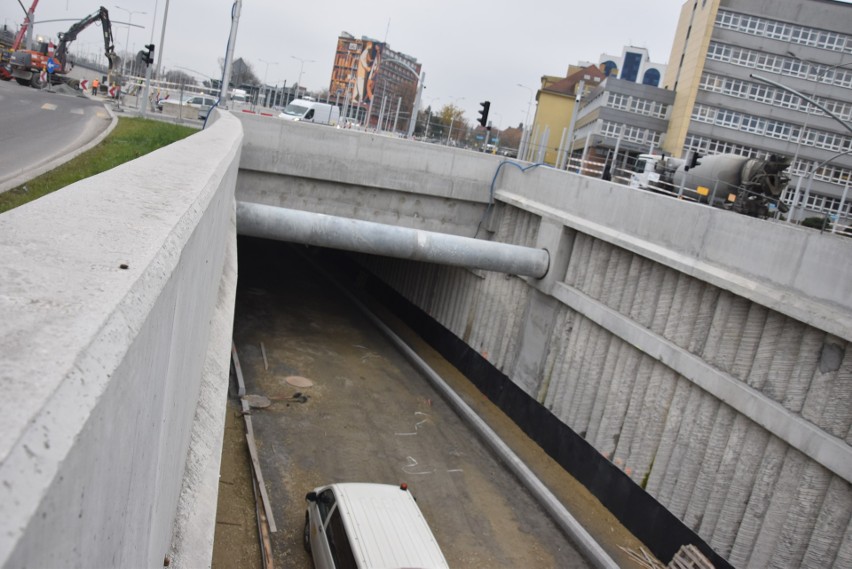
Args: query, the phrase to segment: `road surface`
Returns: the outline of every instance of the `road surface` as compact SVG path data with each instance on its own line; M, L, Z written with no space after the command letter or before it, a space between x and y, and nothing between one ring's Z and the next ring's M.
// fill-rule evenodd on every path
M234 332L248 393L271 398L272 406L251 413L262 468L279 532L271 535L276 568L310 568L310 557L302 550L301 533L304 521L304 494L314 487L331 482L366 481L396 484L407 481L452 567L588 567L588 563L529 494L390 343L346 298L289 248L279 244L241 239L239 288ZM235 530L238 519L225 514L220 501L219 529ZM287 382L294 377L308 378L314 385L303 389ZM287 400L298 391L309 397L305 403ZM223 472L226 484L233 483Z
M40 172L41 168L85 145L107 129L112 119L101 100L20 86L14 81L0 81L0 149L0 191L5 191Z

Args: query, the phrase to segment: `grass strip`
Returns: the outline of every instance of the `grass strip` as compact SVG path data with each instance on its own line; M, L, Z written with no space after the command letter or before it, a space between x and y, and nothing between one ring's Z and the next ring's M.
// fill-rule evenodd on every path
M198 131L190 127L135 117L121 117L116 127L100 144L58 167L0 195L0 213L4 212L39 198L80 180L93 176L184 138Z

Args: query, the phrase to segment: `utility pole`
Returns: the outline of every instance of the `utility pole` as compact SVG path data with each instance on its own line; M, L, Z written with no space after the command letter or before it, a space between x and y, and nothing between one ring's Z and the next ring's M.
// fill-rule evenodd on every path
M233 64L233 59L241 9L242 0L235 0L232 10L232 24L226 53L222 84L220 86L220 93L219 97L220 103L224 102L223 108L227 109L229 100L228 93Z

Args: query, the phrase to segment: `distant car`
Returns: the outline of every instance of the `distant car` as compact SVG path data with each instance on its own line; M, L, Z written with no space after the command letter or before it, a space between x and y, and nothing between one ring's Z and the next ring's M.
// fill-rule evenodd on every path
M164 106L169 105L185 106L198 109L202 109L206 108L207 110L215 104L217 100L215 97L205 95L198 94L185 96L183 99L171 98L160 99L158 102L158 109L162 110Z
M312 555L315 569L364 569L380 567L405 567L427 569L447 569L448 565L438 544L418 506L405 484L399 486L367 483L339 483L317 488L306 495L307 507L304 532L304 547Z

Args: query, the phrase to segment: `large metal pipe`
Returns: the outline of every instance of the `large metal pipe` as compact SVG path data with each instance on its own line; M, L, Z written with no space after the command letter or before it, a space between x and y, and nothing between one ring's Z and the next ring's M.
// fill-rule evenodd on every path
M237 205L237 226L238 234L384 256L480 269L541 278L546 274L549 266L549 253L545 250L395 226L241 201Z

